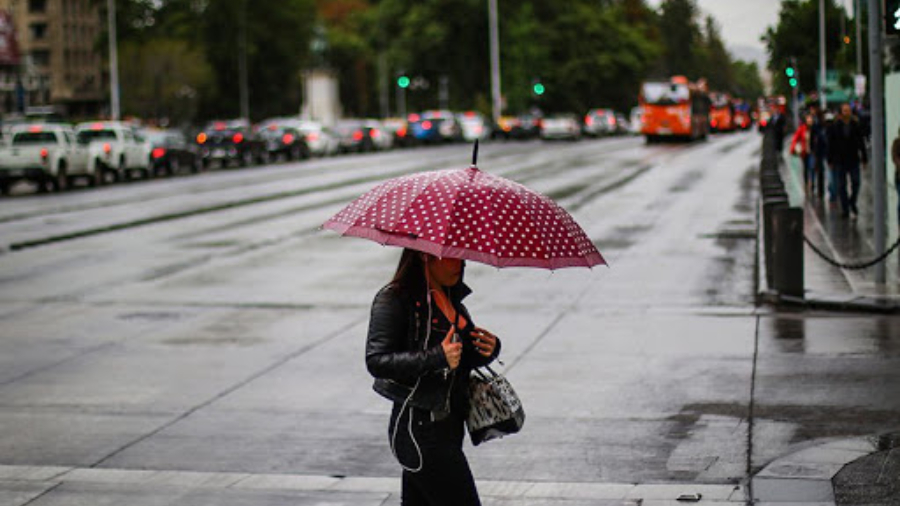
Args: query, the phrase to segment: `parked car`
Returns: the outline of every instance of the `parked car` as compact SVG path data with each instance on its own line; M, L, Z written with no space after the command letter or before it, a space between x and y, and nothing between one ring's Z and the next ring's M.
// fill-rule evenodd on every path
M87 171L88 153L86 146L77 144L75 132L71 127L61 125L23 124L11 128L8 133L9 143L0 150L0 192L5 195L9 193L11 186L19 180L27 180L38 184L40 192L64 191L77 176L91 176Z
M519 118L522 134L524 139L533 139L539 137L543 126L543 119L542 115L536 114L521 114Z
M247 121L242 119L235 120L224 120L210 122L196 137L196 142L199 147L204 168L209 168L212 164L217 163L224 167L232 163L236 163L241 166L249 166L255 162L262 164L268 162L268 155L264 141L252 129Z
M312 156L331 156L337 154L340 150L340 136L334 131L317 122L307 121L301 121L298 125L299 131L304 135L307 146Z
M404 147L412 144L409 134L409 125L406 119L400 118L386 118L381 121L382 125L386 132L393 136L393 145L399 147Z
M575 141L580 139L582 134L582 128L578 117L573 114L558 114L544 118L542 123L541 138L546 140L563 139L571 140Z
M151 171L154 176L165 175L175 175L185 169L193 173L199 172L202 168L202 160L198 147L193 143L189 142L186 136L179 130L148 130L142 131L142 135L148 140L151 149L150 154Z
M461 126L462 134L463 139L467 141L482 140L488 139L491 135L491 129L488 121L480 113L473 111L468 111L458 115L457 118Z
M615 112L610 109L600 109L592 109L587 112L584 119L584 133L589 136L596 137L608 135L613 135L618 132Z
M97 174L97 183L103 183L109 175L116 180L122 180L134 175L139 175L145 177L150 177L150 145L136 133L133 127L127 123L114 121L96 121L81 123L75 127L79 143L86 144L88 148L88 173Z
M366 126L362 120L349 119L339 121L333 129L338 133L340 141L340 151L344 153L359 153L371 151L375 150L374 143L369 134L370 127Z
M394 136L392 132L388 131L381 121L373 119L368 119L364 121L364 125L368 128L368 133L373 145L376 150L388 150L392 148L394 144Z
M427 111L413 117L410 121L410 131L413 137L418 141L422 143L430 143L453 142L462 140L462 129L453 112L442 110L435 110L433 111Z
M630 129L629 119L622 113L615 113L616 123L616 133L620 135L625 135L629 133Z
M524 138L525 134L521 122L519 118L514 116L499 116L496 127L492 129L491 138L507 140Z
M629 129L629 133L633 135L639 135L641 134L643 119L643 112L641 107L633 107L630 112Z
M301 130L301 120L289 119L281 119L279 120L271 120L264 125L260 125L259 134L265 143L269 160L275 160L283 158L292 162L310 157L310 150L306 140L306 136Z

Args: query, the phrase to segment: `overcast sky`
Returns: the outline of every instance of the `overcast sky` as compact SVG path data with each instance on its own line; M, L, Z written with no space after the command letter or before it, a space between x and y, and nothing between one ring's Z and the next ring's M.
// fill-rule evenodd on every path
M765 58L765 48L760 38L768 26L773 25L777 22L781 1L777 0L696 0L697 4L704 13L712 15L719 24L722 36L727 46L734 56L743 59L753 59L759 61L764 68ZM663 0L648 0L648 4L657 8Z

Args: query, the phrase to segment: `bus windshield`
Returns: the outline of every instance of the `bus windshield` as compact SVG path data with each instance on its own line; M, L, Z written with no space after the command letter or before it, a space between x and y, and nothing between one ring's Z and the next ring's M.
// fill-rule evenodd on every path
M669 105L687 102L690 97L690 92L687 86L683 84L673 84L661 82L645 83L642 89L643 102L646 104Z

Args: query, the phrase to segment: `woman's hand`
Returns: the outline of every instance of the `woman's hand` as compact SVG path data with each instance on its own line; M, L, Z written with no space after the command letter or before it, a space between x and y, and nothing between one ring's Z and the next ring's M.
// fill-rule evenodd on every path
M451 327L441 345L443 349L447 363L450 369L453 370L457 368L460 362L462 353L462 342L452 342L453 338L456 333L456 328Z
M471 336L474 338L473 343L478 352L482 355L486 357L492 356L495 350L497 342L497 337L485 329L476 326L475 329L471 332Z

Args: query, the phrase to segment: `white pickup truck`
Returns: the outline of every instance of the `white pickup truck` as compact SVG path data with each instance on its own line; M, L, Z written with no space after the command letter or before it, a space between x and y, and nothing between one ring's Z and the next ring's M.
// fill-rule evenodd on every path
M121 122L109 121L79 123L76 128L79 143L86 145L88 150L88 170L92 173L99 173L101 181L105 180L107 175L111 175L115 180L122 180L131 175L137 173L146 178L151 176L151 148L149 143L137 135L130 125Z
M16 181L27 180L35 182L41 192L64 191L75 178L85 176L92 177L88 170L88 148L77 143L75 132L71 127L55 124L26 124L13 127L9 133L9 141L0 151L0 190L5 196Z

